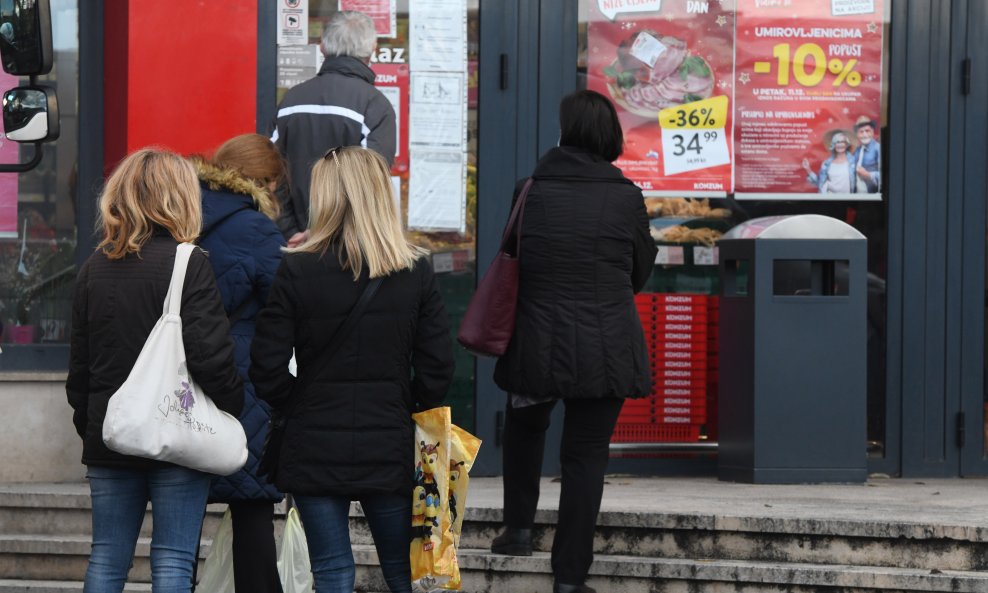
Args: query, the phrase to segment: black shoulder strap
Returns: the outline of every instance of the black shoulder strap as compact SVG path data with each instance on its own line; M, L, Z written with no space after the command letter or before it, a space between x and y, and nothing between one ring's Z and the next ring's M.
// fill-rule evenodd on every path
M329 363L356 325L370 301L382 283L383 278L378 277L369 281L363 292L343 323L334 335L329 345L311 365L310 369L301 379L295 390L297 395L289 405L285 418L290 416L320 369Z

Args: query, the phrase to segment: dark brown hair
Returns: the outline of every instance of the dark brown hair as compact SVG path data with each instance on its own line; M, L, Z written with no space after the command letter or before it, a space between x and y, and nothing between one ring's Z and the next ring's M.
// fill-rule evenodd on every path
M582 90L571 94L563 98L560 105L560 145L576 147L597 155L610 162L616 160L623 151L623 132L614 106L608 99L599 93L589 90Z

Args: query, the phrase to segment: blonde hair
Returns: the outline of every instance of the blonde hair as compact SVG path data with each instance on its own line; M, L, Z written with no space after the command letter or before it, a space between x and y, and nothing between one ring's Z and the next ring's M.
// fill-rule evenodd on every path
M99 202L99 216L97 228L103 235L98 247L111 259L120 259L131 253L139 254L141 249L153 234L155 226L164 227L177 242L192 242L198 237L202 224L200 187L195 171L190 163L175 153L161 149L145 148L130 154L117 166L107 181Z
M287 252L325 253L333 242L338 243L338 256L342 268L351 270L356 281L365 264L372 278L382 277L414 266L416 260L428 252L406 241L398 216L388 168L383 158L374 151L357 147L346 147L333 150L313 166L310 193L309 237L305 242Z
M271 183L280 184L286 177L286 164L279 150L267 137L257 134L243 134L230 139L217 149L211 163L221 168L234 170L254 183L260 191L251 192L260 212L273 220L278 218L280 204L267 186Z

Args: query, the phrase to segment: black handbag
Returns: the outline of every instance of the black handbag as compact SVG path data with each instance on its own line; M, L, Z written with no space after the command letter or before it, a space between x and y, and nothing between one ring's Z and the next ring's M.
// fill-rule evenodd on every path
M273 410L266 437L263 452L258 464L258 475L266 478L269 483L275 483L287 421L301 401L304 394L320 369L324 368L331 360L346 338L352 331L367 305L382 282L382 278L371 279L360 297L320 358L310 365L312 371L305 374L301 381L297 382L294 391L295 395L284 414L276 415Z

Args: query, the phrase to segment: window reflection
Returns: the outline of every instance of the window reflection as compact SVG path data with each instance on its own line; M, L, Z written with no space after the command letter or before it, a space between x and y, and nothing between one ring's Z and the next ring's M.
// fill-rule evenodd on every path
M67 344L70 329L71 301L75 277L76 223L76 174L78 119L78 0L50 0L53 28L54 65L50 74L38 77L38 82L55 89L59 101L61 136L56 142L45 145L44 157L37 169L21 174L0 174L0 318L4 356L0 360L0 370L16 363L17 368L29 368L37 362L32 358L39 344ZM29 159L35 149L30 146L22 147L5 139L0 142L0 160L5 163L22 162ZM4 89L26 84L28 80L0 74L0 86Z

